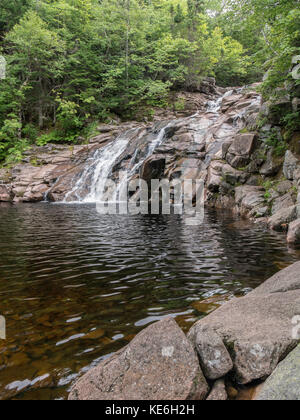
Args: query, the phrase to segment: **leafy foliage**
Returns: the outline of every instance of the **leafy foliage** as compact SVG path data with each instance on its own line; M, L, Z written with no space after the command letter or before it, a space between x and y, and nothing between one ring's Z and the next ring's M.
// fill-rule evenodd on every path
M30 143L38 139L39 145L52 141L77 141L79 135L89 132L88 128L97 120L110 120L115 114L124 119L135 117L143 113L150 115L152 106L166 106L170 90L192 90L198 88L205 76L216 76L219 86L239 85L260 80L265 71L269 71L263 87L264 94L269 95L288 78L291 57L299 52L299 1L293 0L180 0L2 0L0 22L0 52L7 60L7 78L0 81L0 159L4 158L10 150L25 141Z

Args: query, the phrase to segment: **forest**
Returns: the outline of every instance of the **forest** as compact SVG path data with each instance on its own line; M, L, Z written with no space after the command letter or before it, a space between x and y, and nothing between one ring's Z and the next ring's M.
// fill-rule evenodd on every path
M291 80L291 67L293 58L300 54L300 0L1 0L0 12L0 54L6 61L6 76L0 80L0 161L7 164L17 161L31 144L43 145L54 142L71 144L85 141L92 135L99 121L108 122L116 117L123 119L151 117L152 107L167 107L171 91L197 91L204 77L215 77L219 86L240 86L264 80L260 90L266 99L276 96L283 86Z

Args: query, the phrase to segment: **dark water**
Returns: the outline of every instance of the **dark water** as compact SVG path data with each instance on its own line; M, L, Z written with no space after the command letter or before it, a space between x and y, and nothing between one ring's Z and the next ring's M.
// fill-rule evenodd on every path
M175 317L181 327L187 330L194 321L208 313L233 296L243 295L280 269L299 259L300 254L287 248L284 235L278 235L246 222L212 212L207 213L204 225L198 227L185 225L180 216L144 216L134 217L97 215L94 206L43 205L0 206L0 314L5 315L7 322L7 341L0 341L0 399L44 399L65 398L70 385L77 377L104 357L125 345L143 328L152 322L170 315Z

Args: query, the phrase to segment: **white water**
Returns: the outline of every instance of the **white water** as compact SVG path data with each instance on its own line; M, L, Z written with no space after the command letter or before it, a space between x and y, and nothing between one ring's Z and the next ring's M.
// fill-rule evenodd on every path
M225 98L230 96L233 94L233 90L226 92L223 96L219 98L215 101L209 101L207 105L207 111L211 113L217 113L220 111L223 101Z
M107 182L113 174L114 167L119 163L121 156L131 144L131 141L137 138L141 140L140 145L144 139L145 131L139 128L129 130L118 137L114 142L95 152L93 156L89 158L83 172L73 188L65 197L64 202L94 203L103 201L106 192ZM143 164L155 151L163 142L166 136L166 129L181 121L176 120L165 124L154 137L147 147L141 149L138 143L125 172L120 173L119 185L111 192L111 201L118 201L129 180L133 178L139 171ZM207 112L212 113L219 114L224 98L233 94L233 91L229 91L215 101L211 101L207 103ZM193 125L193 118L196 118L195 127L199 129L199 112L193 116L186 118L191 120L191 128ZM238 114L237 118L241 117Z
M66 196L64 202L70 202L69 198L75 196L75 200L72 198L72 202L92 203L100 200L104 192L105 184L113 168L114 164L118 158L125 150L129 142L130 137L127 135L131 132L135 132L137 130L129 130L129 131L118 137L114 142L99 150L97 150L93 157L88 160L85 168L81 176L76 183L74 187ZM80 192L87 184L90 184L90 191L85 197L81 197Z
M139 169L141 168L143 164L155 151L163 142L166 132L167 128L172 127L172 122L171 122L161 129L158 134L150 144L147 151L146 155L141 159L136 162L138 153L138 148L136 151L128 167L129 171L124 175L114 195L113 200L119 201L119 197L124 188L126 188L128 182L134 175L138 173Z
M141 128L136 129L132 129L121 135L113 142L101 149L96 151L94 155L87 161L85 168L82 174L71 191L65 196L64 203L90 203L101 202L107 186L107 182L112 174L113 169L121 155L125 152L131 141L136 135ZM128 166L128 172L124 173L117 189L112 196L114 200L118 200L119 193L126 184L139 170L147 158L151 156L155 151L163 142L166 133L166 129L172 125L172 123L168 123L161 129L146 149L146 153L137 161L139 149L136 150Z

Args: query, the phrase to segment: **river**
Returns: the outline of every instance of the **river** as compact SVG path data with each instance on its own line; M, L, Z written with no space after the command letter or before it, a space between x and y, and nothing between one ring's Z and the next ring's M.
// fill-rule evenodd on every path
M233 297L244 295L280 269L300 259L300 253L286 248L285 236L234 217L228 213L218 213L207 210L204 224L196 227L186 225L180 216L102 216L97 213L93 204L43 204L32 205L0 205L0 314L5 316L7 324L7 339L0 341L0 399L63 399L67 397L68 390L76 378L105 357L123 347L142 329L153 322L167 316L173 316L185 331L198 319Z

